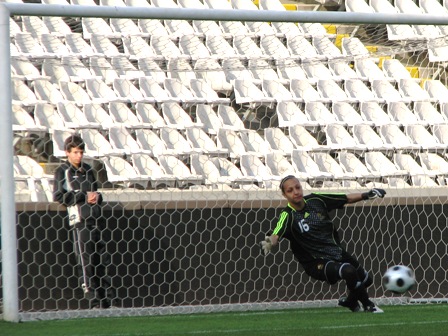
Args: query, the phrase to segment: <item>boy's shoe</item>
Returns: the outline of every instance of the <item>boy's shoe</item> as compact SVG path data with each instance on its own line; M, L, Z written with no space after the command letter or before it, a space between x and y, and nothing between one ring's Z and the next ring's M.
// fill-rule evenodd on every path
M357 301L353 302L349 302L346 297L341 297L338 302L338 305L349 309L353 312L360 312L361 310L361 308L358 302Z
M374 304L370 304L372 305L365 306L364 309L365 312L374 313L384 313L384 311L380 308Z

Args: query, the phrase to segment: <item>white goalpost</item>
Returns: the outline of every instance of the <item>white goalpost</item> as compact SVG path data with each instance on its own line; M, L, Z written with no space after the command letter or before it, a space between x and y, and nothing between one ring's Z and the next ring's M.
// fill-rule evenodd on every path
M338 124L354 136L357 122L347 112L354 110L356 117L365 118L377 108L390 117L390 122L411 137L410 125L418 124L435 137L443 125L418 115L424 105L448 124L448 104L441 99L408 97L402 105L388 97L362 100L360 85L349 98L348 84L358 80L373 89L379 79L359 74L368 60L383 73L397 59L410 77L394 77L392 72L383 79L405 95L404 79L410 79L429 92L429 82L438 81L446 87L445 59L430 48L435 47L440 53L447 49L444 37L390 40L391 26L448 26L448 15L423 15L340 12L99 6L16 3L0 3L0 98L0 142L3 158L0 162L1 248L3 319L10 322L103 316L130 316L334 306L344 287L312 282L293 259L284 242L279 251L266 257L262 255L259 242L270 229L284 201L278 189L279 178L293 167L297 170L295 155L309 155L325 169L355 158L369 167L369 152L382 153L397 166L408 158L416 159L422 166L427 158L446 160L448 142L438 139L438 148L415 143L406 147L388 146L375 150L367 145L354 148L344 144L342 130L332 139L329 124ZM346 166L340 175L300 175L307 192L355 192L377 185L386 186L388 194L384 200L348 207L335 214L342 240L360 257L375 279L369 293L379 304L445 302L448 279L446 275L446 193L448 171L424 169L414 176L403 169L394 173L366 174ZM114 174L112 158L118 156L100 146L94 151L86 149L86 157L98 170L105 204L104 212L112 238L111 248L113 277L122 305L119 309L88 310L75 272L73 246L69 244L69 230L65 211L45 195L45 187L56 165L66 158L59 153L57 134L89 134L80 126L67 126L63 129L38 121L33 130L17 128L14 114L23 111L36 120L48 108L55 116L62 117L64 105L82 113L91 125L83 126L114 142L114 126L87 119L103 112L138 144L155 134L162 139L172 139L175 130L177 139L189 141L190 151L182 154L174 142L171 154L193 173L182 180L179 169L169 174L163 164L164 154L152 147L144 153L164 169L162 176L134 176L120 179L119 169ZM269 49L262 34L252 33L248 42L260 49L260 57L243 56L245 45L231 56L195 54L180 45L184 35L181 30L163 40L166 45L173 43L181 51L175 59L160 52L143 65L150 58L131 53L128 42L138 44L128 34L115 32L101 56L39 55L11 51L14 40L10 19L18 17L25 28L24 17L58 17L72 20L72 32L92 45L95 39L82 22L82 18L132 19L136 26L142 20L234 22L293 23L297 26L314 23L324 29L320 52L317 37L311 30L303 34L304 42L313 41L317 56L311 60L297 53L286 60ZM410 296L395 297L383 291L382 273L393 264L407 264L416 271L418 286ZM181 80L194 78L199 88L191 97L179 98L172 94L162 99L162 90L152 97L143 90L158 85L168 92L170 79ZM103 81L114 93L114 98L99 97L85 103L77 96L71 100L62 85L87 90L94 80ZM229 183L200 172L199 159L210 159L210 163L233 163L241 174ZM45 169L38 175L19 178L15 161L17 156L39 157L38 164ZM316 64L325 66L347 99L338 99L317 75ZM305 83L291 74L299 69L306 75L306 82L323 98L313 102L295 95L293 85L300 94ZM206 76L226 69L224 82L215 83L216 97L200 96L202 87L211 82ZM49 72L70 63L82 69L85 65L93 75L79 80L77 76ZM265 95L265 100L246 101L236 89L239 79L243 86L253 86ZM38 97L31 104L17 99L11 82L23 85ZM363 120L385 142L392 131L377 119ZM52 101L54 95L42 97L39 79L64 93L64 100ZM38 77L18 73L11 59L35 65ZM343 42L362 41L364 55L343 53ZM168 112L184 114L190 117L193 125L169 124ZM125 146L119 158L137 168L137 154ZM245 159L271 172L269 179L250 172ZM311 119L314 106L329 112L334 121ZM275 91L270 97L266 80L273 78L261 74L265 69L277 76ZM285 49L294 42L290 35L276 31L275 37ZM201 115L210 110L223 127L212 123L207 130ZM300 144L300 137L306 130L315 138L317 148ZM234 143L225 143L228 134L246 146L244 153L232 152ZM219 147L198 152L194 139L204 146L208 138ZM211 50L208 34L188 35L192 41L196 37ZM281 153L283 166L274 173L274 153ZM223 34L223 42L237 48L233 34ZM417 121L399 120L409 109ZM226 118L236 117L241 124L225 125ZM29 187L31 180L34 190L19 191L19 182ZM154 111L156 116L144 121L141 116ZM122 71L110 80L105 72ZM138 36L149 45L151 34ZM54 35L65 44L68 34ZM279 134L291 140L291 151ZM244 82L246 72L251 73L252 83ZM195 138L192 129L201 129L201 137ZM130 87L136 85L138 93L133 97ZM287 88L280 98L280 84ZM237 60L241 66L228 70ZM120 121L126 111L129 119ZM343 120L336 120L339 110Z

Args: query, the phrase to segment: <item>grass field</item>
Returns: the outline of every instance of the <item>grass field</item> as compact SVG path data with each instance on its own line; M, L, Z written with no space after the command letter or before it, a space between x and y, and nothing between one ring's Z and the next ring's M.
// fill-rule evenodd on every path
M294 335L307 336L311 335L328 336L342 335L347 336L385 336L389 335L398 336L417 336L448 335L448 304L426 304L424 305L390 306L384 306L385 314L352 313L342 308L322 308L250 312L197 314L142 317L101 318L29 322L15 324L0 321L0 335L15 336L23 335L38 336L82 336L87 335L106 336L180 335L243 335L247 336L264 335Z

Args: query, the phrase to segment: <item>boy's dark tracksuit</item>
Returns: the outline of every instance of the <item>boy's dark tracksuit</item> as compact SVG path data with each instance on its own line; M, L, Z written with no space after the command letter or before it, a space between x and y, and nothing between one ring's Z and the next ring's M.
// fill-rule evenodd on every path
M90 306L107 308L112 305L115 296L110 277L107 273L107 267L110 263L110 257L106 250L106 244L110 239L110 235L106 229L101 207L102 197L100 194L97 204L91 204L87 203L87 191L97 191L98 188L95 176L91 166L83 162L78 169L76 168L67 161L60 165L56 170L54 176L54 200L59 203L65 205L66 207L75 206L81 221L75 224L70 223L70 227L73 233L74 250L78 258L78 266L81 278L81 285L87 298L90 300Z

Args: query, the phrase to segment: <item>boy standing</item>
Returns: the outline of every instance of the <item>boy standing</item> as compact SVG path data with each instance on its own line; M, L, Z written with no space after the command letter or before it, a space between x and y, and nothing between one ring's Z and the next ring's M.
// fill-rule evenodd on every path
M101 217L102 213L101 205L103 196L97 191L98 187L95 175L91 166L83 162L83 158L85 145L83 139L77 135L67 137L64 144L67 157L67 161L61 164L56 170L54 176L54 201L66 206L69 216L69 223L73 233L74 248L78 259L78 267L82 278L81 283L85 296L90 302L90 308L108 308L112 305L114 297L114 291L111 285L111 280L107 272L107 266L110 262L110 258L106 252L106 243L109 239L104 221Z

